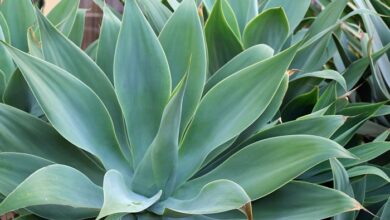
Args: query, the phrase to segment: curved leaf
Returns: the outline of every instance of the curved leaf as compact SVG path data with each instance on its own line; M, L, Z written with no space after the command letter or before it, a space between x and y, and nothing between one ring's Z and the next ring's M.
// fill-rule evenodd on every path
M54 205L69 206L80 209L80 217L86 218L95 216L102 205L103 199L103 193L101 188L91 182L88 178L78 171L69 167L61 165L50 165L35 172L26 179L3 200L0 204L0 214L2 214L22 208L40 205Z
M107 110L95 93L79 80L67 72L51 64L39 59L33 57L7 45L7 49L20 69L31 89L52 125L60 134L72 143L98 157L107 169L114 168L123 171L127 173L131 173L130 166L127 162L121 151L115 135L112 121Z
M285 72L299 45L290 48L276 56L242 70L224 80L207 93L200 103L193 120L188 129L183 139L179 153L179 182L187 179L194 174L201 165L206 156L217 147L230 140L241 132L251 124L263 113L275 94L285 74Z
M12 74L15 70L15 66L13 62L11 57L6 50L1 44L0 46L0 61L1 65L0 69L4 75L3 82L4 80L4 83L8 82ZM5 35L8 34L4 32L2 27L0 24L0 40L5 41L6 41L7 36ZM3 18L1 14L0 15L0 20Z
M153 207L155 212L166 215L170 216L174 216L182 214L186 214L195 215L219 213L236 209L239 209L246 206L248 204L250 206L251 199L249 197L241 186L231 181L227 180L217 180L212 182L208 183L202 188L198 194L191 198L184 200L170 198L158 204L157 203L157 207ZM246 213L248 216L252 216L251 209L249 207L250 211Z
M297 77L293 78L293 80L302 79L300 78L310 77L326 79L330 79L335 81L340 85L341 85L344 90L347 91L347 85L345 80L343 76L339 73L335 71L331 70L322 70L324 71L319 71L308 73L298 74Z
M101 100L109 112L114 124L115 131L117 135L122 151L128 160L132 159L129 147L127 143L126 134L122 114L122 112L113 87L109 80L98 66L77 46L54 28L46 18L38 11L37 12L38 21L42 40L42 47L44 58L48 61L72 74L92 89Z
M238 24L240 28L240 31L243 32L243 31L249 20L250 20L257 15L258 11L258 7L257 0L238 0L240 1L234 0L230 0L228 1L232 8L234 12L237 19Z
M134 168L140 162L156 134L158 129L164 107L168 101L170 95L171 85L169 67L163 50L155 34L138 7L134 0L126 1L123 19L116 50L114 65L114 78L115 88L123 111L133 155Z
M285 13L282 8L273 8L265 11L260 14L255 18L249 22L244 31L243 38L243 42L245 47L247 48L254 45L261 44L267 44L276 51L278 51L281 49L289 34L289 24Z
M188 68L188 85L185 93L181 123L181 135L191 119L200 100L202 93L206 77L207 63L207 59L205 41L202 28L197 11L196 5L195 5L193 0L187 0L183 1L164 27L159 36L159 39L164 50L169 64L171 75L173 88L175 88L183 77ZM178 32L178 28L181 30Z
M239 40L234 32L230 27L226 19L222 6L222 0L217 0L209 17L205 26L205 35L207 44L209 60L209 73L212 74L214 73L232 58L244 50ZM225 45L229 45L228 47Z
M363 207L355 200L343 193L332 189L317 185L303 182L293 181L285 186L266 197L253 203L254 209L254 216L256 219L269 220L280 220L284 219L295 220L302 220L325 219L340 213L362 209Z
M126 182L121 173L115 170L111 170L106 173L103 186L104 192L104 202L97 219L100 219L106 216L119 213L131 213L140 212L146 209L156 202L161 196L161 191L152 197L151 198L147 198L143 196L136 194L129 189Z
M362 165L363 166L358 166L348 169L348 175L351 177L355 177L363 175L375 175L390 183L390 179L385 172L378 168L374 166Z
M158 36L158 33L160 33L167 21L170 17L172 13L169 9L164 6L159 0L137 0L137 2L142 12L147 19L150 25ZM124 1L128 3L129 0Z
M292 135L290 136L283 136L266 139L255 143L244 148L232 156L219 166L205 175L185 183L175 194L178 198L187 198L197 194L202 187L209 182L220 179L228 179L235 182L244 188L253 201L254 200L263 197L278 189L305 171L317 164L330 158L336 157L341 158L353 158L349 152L335 142L325 138L307 135Z
M208 92L211 88L224 79L237 72L247 67L264 60L268 58L272 57L273 53L274 53L273 49L266 45L256 45L245 50L236 56L228 62L223 66L208 79L204 89L204 93Z
M87 11L84 9L80 9L78 10L77 11L76 18L73 25L70 33L69 34L69 39L80 48L83 40L85 24L85 20Z

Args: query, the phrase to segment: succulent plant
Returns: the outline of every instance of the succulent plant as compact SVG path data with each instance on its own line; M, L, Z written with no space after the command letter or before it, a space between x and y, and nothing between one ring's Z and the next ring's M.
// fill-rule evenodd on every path
M361 53L350 49L355 41L363 41L363 47L372 43L353 37L357 35L354 24L357 14L365 21L378 18L366 0L356 0L356 6L345 0L313 2L309 0L292 1L274 0L215 0L193 1L125 0L123 16L101 1L95 0L104 13L99 38L85 50L80 49L85 11L78 9L79 1L61 1L46 17L28 1L3 0L0 4L0 93L3 99L0 108L0 216L13 211L20 219L211 219L322 219L330 217L337 219L364 219L368 207L382 219L389 215L389 161L386 154L390 149L388 129L379 134L367 134L363 129L390 114L387 102L369 103L358 100L357 84L365 79L363 73L371 64L373 77L377 76L376 69L390 48L389 44L366 49ZM355 60L346 59L347 53L354 53ZM388 67L380 66L384 78ZM367 29L368 34L381 29ZM344 44L344 39L351 35L351 40ZM313 19L304 16L313 12ZM378 0L377 7L384 8Z

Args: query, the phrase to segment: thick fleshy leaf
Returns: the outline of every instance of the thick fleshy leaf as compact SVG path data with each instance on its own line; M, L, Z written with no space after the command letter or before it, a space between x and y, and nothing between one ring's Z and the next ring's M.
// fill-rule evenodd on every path
M61 1L48 13L47 18L52 24L65 35L68 36L70 33L75 22L77 14L77 10L79 6L80 2L80 0L71 0L67 1Z
M224 79L237 72L247 67L264 60L273 56L274 50L266 45L256 45L245 50L241 53L236 56L223 66L209 78L206 84L204 90L204 94L208 91L218 83Z
M312 112L319 98L319 88L316 86L310 91L306 93L299 95L291 100L286 99L289 101L289 102L283 106L282 110L281 111L281 115L282 121L288 121L295 120L300 117L304 116Z
M278 51L281 49L289 34L289 24L285 13L282 8L273 8L265 11L258 15L255 19L251 20L245 28L243 36L243 43L246 48L259 44L267 44L276 51Z
M254 216L255 219L268 220L280 220L284 219L295 220L302 220L325 219L340 213L347 212L355 210L359 210L363 208L357 201L343 193L326 187L305 182L293 181L265 198L258 200L253 204Z
M95 182L100 183L102 182L103 173L100 167L96 164L79 149L67 141L56 132L50 125L43 121L24 112L6 105L0 104L0 152L11 152L24 153L34 155L56 163L67 165L76 168L84 173Z
M115 87L125 118L128 134L132 148L134 167L141 161L148 147L151 143L157 132L164 107L168 101L170 95L171 83L169 68L164 52L155 34L137 5L136 1L130 0L125 3L125 10L116 50L114 65L114 79Z
M180 126L183 103L183 98L186 90L188 73L187 73L179 84L176 91L166 106L163 113L159 129L154 139L141 162L136 169L132 182L132 189L137 192L147 196L154 196L160 189L163 190L164 196L165 197L171 196L174 186L176 177L178 157Z
M113 87L109 80L98 66L77 46L54 28L46 18L41 13L37 11L37 15L39 24L42 41L42 47L44 58L48 61L65 70L82 81L84 83L93 90L103 103L109 112L114 124L115 131L122 151L128 160L131 160L131 155L127 140L122 114L122 112Z
M11 40L9 28L6 20L2 12L0 10L0 27L2 30L4 37L4 41L8 43L11 43Z
M115 170L111 170L106 173L104 178L104 182L103 186L104 192L104 202L98 217L96 219L100 219L106 216L119 213L133 213L140 212L148 208L152 205L159 199L161 195L161 191L152 197L151 198L147 198L141 195L136 194L129 189L128 184L122 175L122 174Z
M170 198L156 205L156 207L152 207L156 213L172 216L180 216L180 214L200 215L203 214L211 214L223 212L241 208L250 205L251 200L242 187L234 182L227 180L216 180L204 185L198 194L184 200L174 198ZM249 220L252 215L251 210L247 214Z
M27 154L20 153L6 152L0 152L0 177L2 180L0 183L0 194L7 196L10 193L24 180L33 173L37 170L52 164L52 162L42 158ZM15 162L18 161L18 163Z
M289 24L290 28L290 32L293 32L295 29L303 19L306 13L309 8L311 1L312 0L301 0L297 1L281 0L268 0L264 6L263 10L264 10L277 7L282 7L284 10L288 19Z
M272 137L287 135L305 134L319 136L323 137L328 138L345 122L345 117L341 116L333 115L324 116L312 118L297 120L284 123L280 124L268 129L263 130L259 132L246 141L241 145L247 145L258 141L264 139Z
M3 71L0 70L0 103L3 102L3 94L5 90L6 86L6 82L5 75L3 72Z
M104 5L103 10L103 17L102 24L99 37L98 45L96 62L108 77L112 83L114 82L113 77L113 71L115 51L115 46L118 38L121 22L107 5Z
M196 5L193 0L186 0L183 1L164 27L159 36L159 39L164 50L169 64L171 75L173 88L175 88L183 77L188 68L188 85L185 93L181 123L181 135L191 119L200 100L205 82L207 67L207 60L205 41L202 28L197 11ZM181 30L178 32L178 28Z
M33 25L36 20L35 14L34 13L34 9L31 1L25 0L19 1L9 0L5 0L0 2L0 10L8 24L9 31L11 39L11 44L15 47L26 52L28 51L27 38L27 29ZM22 14L24 16L19 16Z
M179 181L184 181L194 174L201 165L206 156L217 147L230 140L241 132L251 124L263 113L275 94L284 76L288 66L294 55L299 45L296 45L276 56L242 70L224 80L208 92L201 102L190 125L182 143L179 154Z
M27 178L0 203L0 214L2 214L19 209L39 205L54 205L69 206L78 209L80 215L77 219L82 218L95 217L103 202L103 193L101 188L91 182L88 178L78 171L69 167L61 165L52 165L40 169Z
M349 180L349 176L347 172L341 163L335 158L332 158L329 160L331 165L333 177L333 188L340 191L345 193L349 196L353 198L354 198L354 192L351 184ZM347 212L335 216L334 215L333 220L353 220L356 213L352 212Z
M253 200L263 197L281 187L308 169L321 162L333 157L344 158L353 158L349 152L335 142L325 138L308 135L293 135L289 136L283 136L262 140L246 147L232 156L219 166L205 175L185 183L177 192L176 196L179 198L187 198L197 194L202 187L209 182L220 179L228 179L235 182L244 188L244 189Z
M222 5L222 0L217 0L209 17L205 26L205 33L208 50L209 64L209 72L211 76L214 73L221 67L231 59L238 54L243 51L243 48L240 41L234 32L229 25L226 19ZM229 45L228 47L225 45Z
M12 47L7 46L7 48L19 68L49 120L55 129L64 137L72 143L98 157L107 169L115 168L127 173L131 173L130 166L120 150L118 142L115 135L112 121L106 108L94 92L80 81L69 73L51 64L39 59L35 58Z
M86 14L86 10L84 9L81 9L77 10L76 18L73 25L70 33L69 34L69 39L75 44L80 47L81 47L82 42L84 34L85 18Z
M346 82L342 75L339 73L335 71L331 70L325 70L321 71L313 72L310 73L298 74L297 77L294 77L293 80L302 79L300 78L310 77L326 79L330 79L335 81L341 85L344 90L347 91L347 87Z

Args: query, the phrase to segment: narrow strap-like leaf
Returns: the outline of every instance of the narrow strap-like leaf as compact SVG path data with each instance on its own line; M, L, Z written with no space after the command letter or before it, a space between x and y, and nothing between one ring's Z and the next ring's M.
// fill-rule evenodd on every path
M78 8L80 3L80 0L72 0L68 1L61 1L48 13L47 18L52 23L56 26L57 29L61 31L64 35L69 36L70 33L75 22L77 15Z
M85 24L85 20L87 11L84 9L81 9L77 10L76 18L73 25L70 33L69 34L69 39L75 44L80 47L81 47L82 42L83 40Z

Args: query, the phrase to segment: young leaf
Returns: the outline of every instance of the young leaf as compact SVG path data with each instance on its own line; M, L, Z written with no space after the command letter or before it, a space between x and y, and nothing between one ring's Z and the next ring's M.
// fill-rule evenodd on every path
M171 75L173 88L176 88L178 84L188 69L188 85L185 93L181 123L181 135L191 119L200 100L205 82L207 67L207 59L205 41L201 24L199 18L196 6L193 0L186 0L183 1L164 27L159 36L159 39L164 50L169 64ZM190 62L190 67L187 66ZM179 32L176 30L180 28Z
M148 147L157 133L163 110L169 98L171 89L171 83L169 67L163 50L155 34L137 5L136 1L128 0L125 5L125 9L115 55L114 66L114 79L115 89L123 111L133 156L134 167L136 167L142 159Z

